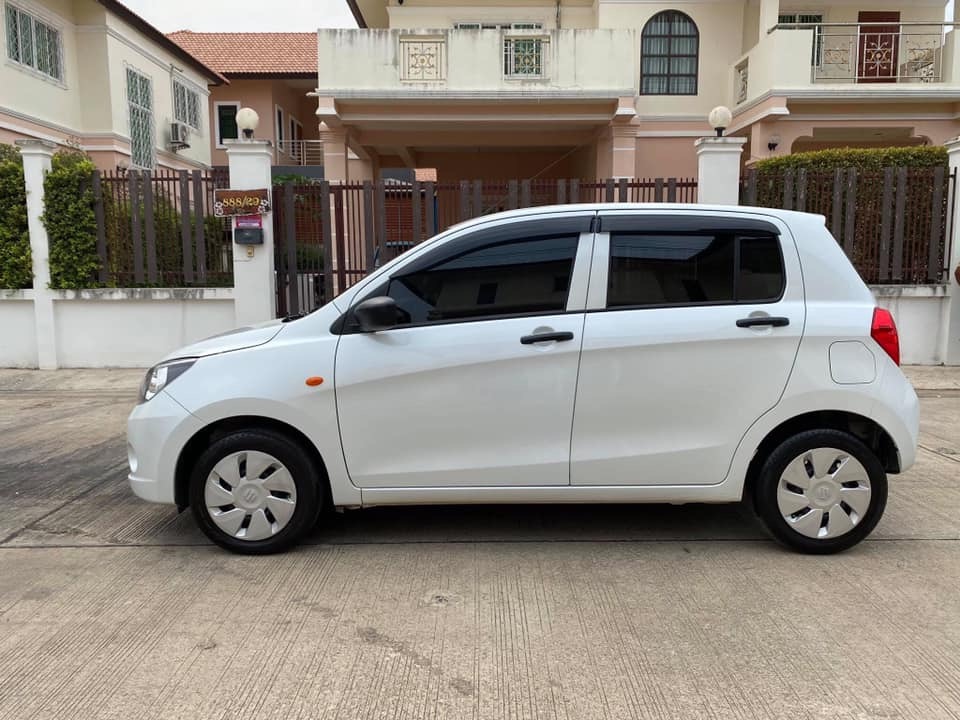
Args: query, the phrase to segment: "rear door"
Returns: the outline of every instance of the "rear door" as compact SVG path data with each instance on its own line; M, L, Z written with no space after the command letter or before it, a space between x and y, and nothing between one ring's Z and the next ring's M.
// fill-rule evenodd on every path
M600 233L596 236L572 435L571 478L572 485L683 485L720 483L725 478L736 447L749 426L779 401L791 372L804 327L805 309L798 254L791 234L779 220L744 214L651 213L601 213Z

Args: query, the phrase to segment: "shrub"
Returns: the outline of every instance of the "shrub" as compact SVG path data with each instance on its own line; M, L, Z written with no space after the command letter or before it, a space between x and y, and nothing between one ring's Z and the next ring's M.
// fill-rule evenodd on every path
M947 166L947 152L944 146L912 146L906 147L872 148L868 149L856 148L831 149L798 153L760 160L752 166L760 174L777 173L789 169L803 169L814 172L832 171L838 168L855 168L866 171L878 171L888 167L926 167Z
M22 289L31 287L33 275L26 207L26 198L22 159L17 148L7 145L0 145L0 288Z
M49 260L51 276L50 287L58 289L69 289L94 287L98 285L97 277L101 264L96 247L96 226L92 188L92 175L95 166L85 153L74 151L62 151L55 154L52 161L52 168L45 178L45 206L43 217L49 240Z

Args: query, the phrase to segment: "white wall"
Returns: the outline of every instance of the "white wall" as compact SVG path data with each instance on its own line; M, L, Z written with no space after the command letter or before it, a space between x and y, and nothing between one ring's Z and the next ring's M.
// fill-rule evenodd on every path
M59 82L7 60L7 45L4 1L0 0L0 11L4 18L0 25L0 109L50 123L80 131L82 102L80 86L80 68L72 3L68 0L48 0L42 4L29 0L16 0L15 5L60 31L63 39L62 58L64 79Z
M945 360L943 351L947 329L947 317L949 302L946 285L903 286L891 285L878 285L870 287L879 305L892 313L898 329L901 349L901 360L903 364L942 364Z
M505 79L503 72L504 35L513 35L495 30L426 29L405 31L397 30L322 30L318 32L319 68L318 87L321 91L347 96L353 92L374 90L380 93L404 92L416 94L426 91L472 91L540 93L548 95L552 92L587 93L592 91L632 94L636 83L636 41L634 31L617 29L567 29L531 33L550 38L544 52L546 58L545 78ZM418 82L402 81L400 75L400 37L438 38L446 44L446 80L438 82Z
M206 78L164 49L139 34L116 17L109 16L102 32L107 33L108 67L98 69L101 74L108 74L112 104L112 123L115 131L129 139L129 115L126 92L126 67L130 66L151 78L153 90L155 131L154 138L159 160L162 153L168 152L169 126L173 119L173 75L182 75L200 94L200 132L192 131L189 149L179 151L176 156L209 166L211 156L210 125L207 111L209 93ZM171 68L178 68L175 74Z
M57 361L60 367L148 367L183 345L230 330L236 326L233 288L198 289L105 289L74 291L55 291L54 310ZM37 367L37 352L32 291L0 291L0 326L3 330L3 341L0 345L0 367Z
M37 349L33 301L33 291L20 291L0 290L0 332L2 336L0 343L0 367L23 367L28 368L37 366Z
M59 142L66 136L75 136L88 151L114 151L128 154L129 128L125 67L130 64L153 80L155 132L155 142L159 164L184 163L210 165L211 155L207 78L161 46L108 12L93 0L12 0L14 4L60 30L63 44L64 80L59 83L6 60L5 23L2 19L5 0L0 0L0 113L13 119L0 121L0 128L25 137L44 137L33 126L37 124L51 132L51 139ZM201 129L193 133L191 147L174 155L168 148L169 125L173 118L172 78L181 74L200 93Z

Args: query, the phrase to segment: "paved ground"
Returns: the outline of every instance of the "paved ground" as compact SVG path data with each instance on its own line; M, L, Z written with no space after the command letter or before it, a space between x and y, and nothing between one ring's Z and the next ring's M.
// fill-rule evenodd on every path
M960 709L960 372L932 370L915 373L924 394L922 448L916 469L894 479L887 514L871 540L841 557L817 558L788 554L769 541L744 507L561 507L376 509L343 515L299 550L277 558L238 558L207 545L186 516L133 499L124 483L124 424L141 372L0 372L0 719L77 718L591 718L958 718Z

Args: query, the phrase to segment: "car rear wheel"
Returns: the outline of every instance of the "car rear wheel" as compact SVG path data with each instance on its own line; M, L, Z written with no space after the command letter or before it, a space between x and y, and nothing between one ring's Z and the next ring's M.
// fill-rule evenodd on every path
M824 554L842 551L858 543L873 530L883 513L887 497L887 481L884 469L876 455L857 438L842 431L826 429L803 432L786 440L772 452L763 465L755 487L755 503L758 514L775 537L790 548L807 553Z
M310 457L299 445L281 434L265 430L245 430L231 433L213 443L200 457L191 476L190 503L195 520L209 539L226 549L243 554L266 554L280 551L297 542L311 529L317 517L321 498L318 473Z

